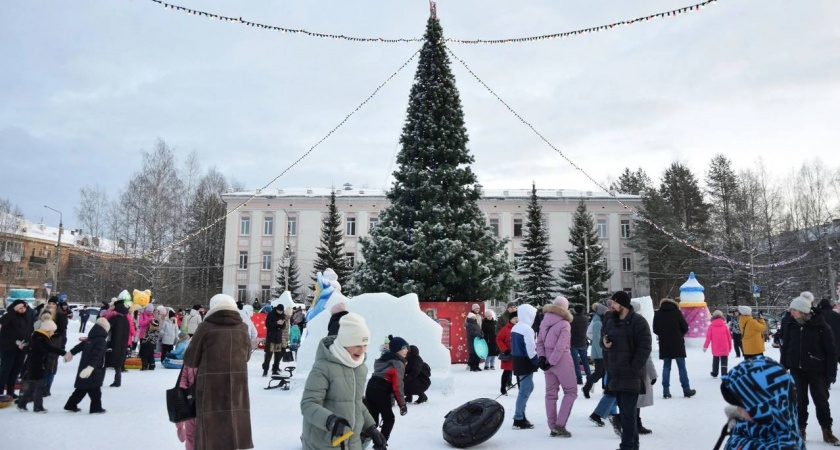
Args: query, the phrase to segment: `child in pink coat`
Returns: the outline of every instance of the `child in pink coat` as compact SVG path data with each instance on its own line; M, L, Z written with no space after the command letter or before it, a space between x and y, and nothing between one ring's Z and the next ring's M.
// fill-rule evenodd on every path
M176 423L177 434L180 441L185 444L186 450L194 450L195 426L195 419L190 419L182 422ZM187 388L195 384L195 381L197 369L186 366L183 366L183 373L178 387Z
M721 374L725 376L728 372L728 356L732 349L732 337L724 318L723 314L720 310L716 310L713 314L711 322L707 330L705 342L703 346L704 353L711 343L713 359L713 363L711 376L716 378L718 374L718 369L720 365Z
M552 303L543 307L544 317L540 325L539 333L536 345L541 367L544 371L546 392L545 397L546 414L551 437L572 437L565 427L577 396L577 382L570 348L572 316L568 309L569 303L565 297L559 296ZM563 389L563 398L558 411L557 405L559 388Z

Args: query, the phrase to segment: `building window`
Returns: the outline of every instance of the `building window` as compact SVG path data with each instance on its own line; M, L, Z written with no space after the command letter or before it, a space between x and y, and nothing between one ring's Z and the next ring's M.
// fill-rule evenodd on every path
M240 235L245 236L251 235L250 234L250 217L248 216L242 216L240 222Z
M34 278L33 276L33 272L34 272L32 268L29 268L28 274L28 278L30 279Z
M266 302L270 300L271 296L271 286L266 285L262 285L261 288L261 298L262 302Z
M353 267L355 263L355 253L351 252L349 252L345 254L345 255L347 262L350 267Z
M16 271L16 278L22 278L23 276L23 269L22 267L18 267Z
M625 272L632 272L632 257L629 255L623 255L622 258L622 271Z
M490 227L494 236L499 237L500 230L499 229L499 219L497 218L491 218L489 221Z
M518 219L514 219L513 232L514 237L522 237L523 233L523 220L520 218L516 218Z
M629 219L625 219L620 221L621 237L624 238L630 238L631 236L630 221Z
M607 234L608 233L607 228L607 221L604 219L599 219L597 222L598 237L601 239L605 239L608 237Z
M262 255L262 270L271 270L272 266L272 252L270 251L264 251Z
M240 251L239 254L239 264L238 268L241 270L247 270L248 268L248 252L246 251Z
M377 218L371 218L369 221L369 232L371 232L377 227L379 223L379 219Z
M287 235L290 236L296 236L297 225L297 218L295 217L288 217L287 220Z
M244 285L238 285L237 288L237 300L241 302L245 302L246 300L246 286Z
M274 225L274 217L272 216L266 216L264 219L264 226L263 235L267 236L271 236L273 235Z
M346 235L349 236L355 236L356 234L356 221L355 217L347 217L346 220Z

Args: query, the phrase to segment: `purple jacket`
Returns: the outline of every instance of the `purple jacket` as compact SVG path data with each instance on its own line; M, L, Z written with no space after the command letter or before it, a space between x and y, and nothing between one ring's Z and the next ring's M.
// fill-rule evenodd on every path
M540 325L537 343L537 352L538 356L544 356L549 364L553 366L566 365L573 369L573 363L571 359L570 347L571 333L571 322L573 318L570 312L556 305L550 304L543 306L544 318Z

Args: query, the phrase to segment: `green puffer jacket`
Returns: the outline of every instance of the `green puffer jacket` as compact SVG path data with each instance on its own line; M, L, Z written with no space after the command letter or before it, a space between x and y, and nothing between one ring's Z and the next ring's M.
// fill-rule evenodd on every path
M355 434L345 442L347 450L362 450L361 435L362 431L376 424L362 401L365 390L367 367L363 364L354 369L346 366L333 356L329 349L335 339L335 335L321 339L316 355L316 359L306 381L305 388L301 401L301 410L303 417L302 443L304 450L317 450L336 449L331 444L331 431L326 428L327 419L332 414L346 419L350 424Z

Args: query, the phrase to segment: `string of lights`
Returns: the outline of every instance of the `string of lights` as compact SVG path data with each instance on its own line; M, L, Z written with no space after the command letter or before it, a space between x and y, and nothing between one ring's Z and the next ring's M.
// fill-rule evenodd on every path
M696 246L685 239L678 236L659 224L648 218L638 210L625 203L606 187L573 161L519 114L480 78L470 68L467 64L447 47L442 45L445 50L468 71L470 75L501 103L521 122L530 129L533 133L558 154L569 164L586 178L609 195L624 208L644 222L673 240L689 248L710 258L726 262L730 264L745 267L769 268L785 266L801 260L808 256L808 252L796 257L781 261L765 264L753 264L749 262L737 260L723 255L716 254Z
M577 36L611 30L617 28L650 21L656 19L675 18L691 12L697 12L710 5L717 3L720 0L707 0L699 3L684 7L602 25L574 30L533 36L495 39L467 39L447 38L443 41L447 43L470 44L505 44L526 43ZM271 25L246 20L241 17L227 16L185 7L165 2L161 0L149 0L167 9L198 17L203 17L224 22L239 24L255 28L290 34L326 39L373 43L402 43L423 42L425 38L393 38L348 36L341 34L314 32L299 28L290 28Z

